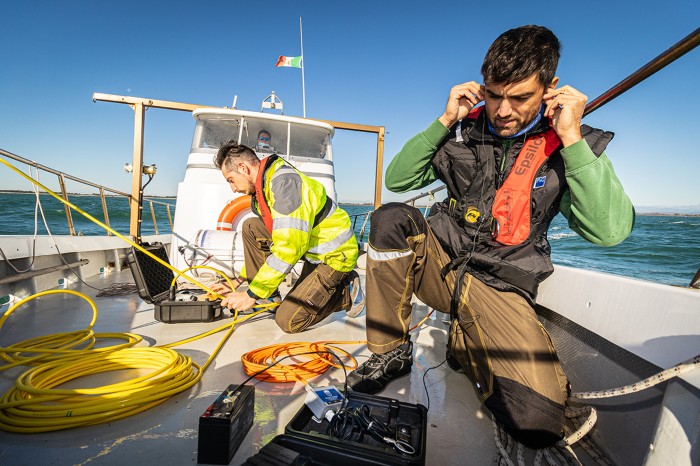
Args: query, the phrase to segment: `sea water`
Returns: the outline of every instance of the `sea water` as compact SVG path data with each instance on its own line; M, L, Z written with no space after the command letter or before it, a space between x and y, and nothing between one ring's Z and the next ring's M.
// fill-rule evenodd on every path
M557 264L615 274L649 281L681 286L687 286L700 266L700 216L637 215L634 231L622 244L612 247L602 247L591 244L580 237L569 228L565 219L559 214L554 220L548 234L552 249L552 261ZM33 235L35 230L35 216L36 196L31 193L0 193L0 235ZM65 209L61 203L48 195L41 195L41 205L52 235L68 235ZM120 233L127 235L129 231L129 207L127 198L108 196L106 200L110 226ZM368 205L340 204L352 218L355 232L360 240L368 241L369 222L365 223L366 213L373 209ZM170 215L174 217L175 198L158 198L153 205L159 234L167 234L171 232L167 208L160 203L172 204ZM71 202L103 222L105 222L99 195L75 195L69 197ZM76 233L84 235L105 235L105 231L75 211L73 217ZM144 202L142 236L155 233L149 202ZM36 224L38 235L47 234L39 211Z

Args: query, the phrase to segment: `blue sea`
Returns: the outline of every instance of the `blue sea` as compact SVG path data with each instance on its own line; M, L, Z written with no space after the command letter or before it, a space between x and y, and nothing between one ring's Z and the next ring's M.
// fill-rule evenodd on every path
M553 263L598 271L673 285L687 286L700 266L700 216L670 216L638 215L633 232L622 244L609 248L599 247L587 242L569 229L564 218L560 215L554 221L549 232ZM35 195L31 193L0 194L0 235L33 234L35 222ZM61 235L69 234L63 205L49 195L41 195L41 203L52 234ZM126 199L119 197L107 197L110 226L122 234L129 234L129 207ZM100 198L94 195L69 195L70 202L104 222ZM102 228L86 219L76 212L73 216L76 232L85 235L100 235L105 233ZM373 209L367 205L341 205L354 220L354 227L359 238L365 217L364 213ZM167 211L164 205L154 203L158 231L162 234L171 232ZM155 232L149 205L147 201L144 205L142 234L147 235ZM175 198L156 198L157 202L175 205ZM46 234L40 214L38 220L38 234ZM362 238L367 241L367 230ZM174 207L170 212L174 217Z

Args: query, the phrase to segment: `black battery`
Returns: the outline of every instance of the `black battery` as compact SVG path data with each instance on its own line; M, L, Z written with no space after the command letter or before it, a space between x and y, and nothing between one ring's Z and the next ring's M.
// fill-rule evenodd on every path
M170 287L174 277L172 270L133 246L127 254L127 260L138 290L138 294L144 301L154 304L154 318L161 322L170 323L208 322L218 319L223 315L219 300L211 301L206 299L203 293L191 292L186 299L171 299ZM165 262L169 262L165 246L161 243L142 243L141 247Z
M229 464L244 438L253 424L255 399L255 388L251 385L240 385L231 384L199 418L199 429L197 462L209 464Z

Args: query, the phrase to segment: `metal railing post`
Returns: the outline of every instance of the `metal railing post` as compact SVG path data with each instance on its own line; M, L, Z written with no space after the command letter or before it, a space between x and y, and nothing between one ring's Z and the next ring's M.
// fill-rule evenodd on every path
M151 201L149 201L150 208L151 214L153 221L155 233L157 235L159 234L158 231L155 213L154 211L153 202Z
M109 220L109 216L106 202L104 189L105 188L101 187L99 189L102 206L104 218L104 223L109 227L111 227ZM107 231L108 236L111 236L111 232Z
M171 205L167 203L166 204L167 214L168 216L171 232L173 231L173 222L170 209Z
M142 218L142 207L140 204L141 199L143 156L145 107L140 101L131 105L134 111L134 132L132 185L130 203L130 229L129 234L134 238L137 243L140 241L140 229Z
M75 236L76 234L73 221L71 211L69 206L64 204L65 211L68 224L69 232L70 236ZM63 199L68 201L68 197L63 173L60 173L58 176L60 186Z

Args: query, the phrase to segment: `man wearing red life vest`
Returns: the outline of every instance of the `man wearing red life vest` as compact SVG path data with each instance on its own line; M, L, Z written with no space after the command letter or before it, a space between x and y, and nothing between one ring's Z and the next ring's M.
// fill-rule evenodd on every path
M348 382L357 392L378 393L391 381L412 371L412 344L407 333L410 324L412 292L428 306L451 315L447 360L451 367L464 370L485 405L511 436L533 449L552 445L562 438L567 382L552 344L533 309L539 283L553 272L546 230L559 211L567 218L570 227L587 240L606 247L620 243L630 234L634 221L634 208L622 188L604 151L613 134L580 124L587 97L569 85L560 86L555 76L560 50L559 39L548 29L537 26L525 26L504 32L489 48L482 66L483 83L469 82L452 87L444 113L423 132L408 141L386 170L386 187L396 193L419 189L439 179L446 184L449 197L433 206L426 222L418 209L400 203L385 204L371 216L367 272L367 338L372 357L349 375Z
M358 255L358 244L347 213L328 197L322 184L298 171L275 154L260 160L253 149L230 140L219 149L215 162L234 192L252 195L251 210L260 217L245 220L242 228L245 262L241 275L248 283L248 291L236 291L224 286L213 288L216 292L227 292L221 306L245 312L262 301L282 301L275 313L276 323L287 333L299 332L320 321L336 311L347 310L350 317L357 317L364 308L358 275L354 270ZM299 279L283 300L277 288L300 259L304 263Z

